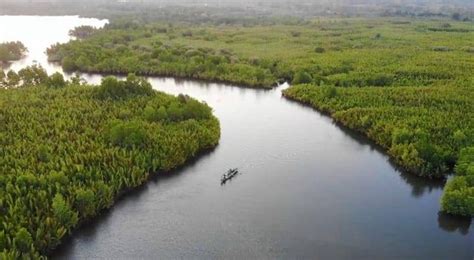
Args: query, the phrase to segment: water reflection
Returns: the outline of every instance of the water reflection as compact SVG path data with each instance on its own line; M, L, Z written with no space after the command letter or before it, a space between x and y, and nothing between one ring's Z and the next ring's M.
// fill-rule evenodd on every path
M412 191L411 193L413 197L419 198L425 194L426 193L430 193L434 191L441 191L445 185L446 181L445 179L428 179L414 175L409 173L401 172L400 177L408 184L412 187Z
M473 218L456 216L450 215L439 211L438 216L438 223L439 227L446 231L451 232L457 232L463 235L467 235L469 234L470 226Z

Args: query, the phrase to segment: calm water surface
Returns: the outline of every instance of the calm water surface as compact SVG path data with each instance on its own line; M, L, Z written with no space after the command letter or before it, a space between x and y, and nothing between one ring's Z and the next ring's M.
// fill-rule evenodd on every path
M108 258L113 259L148 258L380 258L474 259L474 229L470 219L453 218L439 213L439 200L444 183L430 181L401 173L391 165L386 156L365 140L336 126L331 119L308 108L281 98L281 91L285 85L269 91L244 89L221 84L208 84L164 78L150 78L154 88L172 94L185 93L210 104L221 123L222 135L219 146L212 152L176 171L156 177L136 191L123 197L112 209L77 231L54 253L53 258L64 259ZM0 40L22 40L30 50L29 57L11 66L17 70L35 59L50 71L61 69L45 62L44 49L52 43L68 41L67 31L73 27L82 24L102 26L106 21L73 17L16 17L0 16ZM219 183L220 176L230 167L239 167L242 173L224 186ZM100 75L82 75L90 82L100 82Z

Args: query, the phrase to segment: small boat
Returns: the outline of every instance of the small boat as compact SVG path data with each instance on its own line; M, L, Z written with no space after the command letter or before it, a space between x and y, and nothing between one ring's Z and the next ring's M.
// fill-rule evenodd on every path
M221 184L224 184L229 180L236 176L239 172L238 173L238 168L232 168L234 169L230 169L226 172L228 173L223 174L222 178L221 179Z

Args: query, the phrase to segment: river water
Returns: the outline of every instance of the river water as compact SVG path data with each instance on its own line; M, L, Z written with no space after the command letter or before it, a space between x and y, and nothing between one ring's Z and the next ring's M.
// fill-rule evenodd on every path
M155 177L142 187L121 198L112 209L75 231L51 257L61 259L81 259L100 258L119 259L142 258L379 258L473 259L474 255L474 230L471 219L455 218L439 213L439 200L444 183L439 181L431 181L402 173L393 166L385 155L365 139L335 125L331 119L309 108L282 98L281 91L286 85L268 91L240 88L222 84L211 84L167 78L149 78L155 89L174 94L185 93L208 103L221 122L222 136L218 148L180 169ZM0 16L0 41L20 40L31 50L24 60L12 64L12 69L18 69L36 60L50 72L61 70L58 66L46 63L45 48L54 43L68 41L67 31L75 26L84 24L102 26L105 21L75 17ZM220 177L228 168L238 167L242 173L222 187L219 182ZM91 83L99 82L101 77L97 75L82 75Z

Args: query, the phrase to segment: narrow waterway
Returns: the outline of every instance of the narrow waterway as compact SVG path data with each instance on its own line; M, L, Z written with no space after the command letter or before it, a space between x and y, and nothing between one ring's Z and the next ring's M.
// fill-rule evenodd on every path
M53 258L74 259L106 258L111 259L152 258L379 258L473 259L474 255L474 229L470 219L453 218L439 213L439 200L444 183L431 181L401 173L390 163L385 155L364 139L335 125L331 119L309 108L282 98L281 91L286 85L268 91L240 88L227 85L176 80L168 78L149 78L155 89L174 94L185 93L208 103L221 122L222 134L220 144L215 150L180 169L154 178L144 186L120 199L111 210L79 229L53 254ZM0 42L8 40L21 40L30 50L29 57L11 66L16 70L35 59L50 71L61 69L45 62L44 47L59 41L68 41L67 31L78 24L103 25L104 21L74 17L22 17L0 16ZM220 177L228 168L238 167L242 173L224 186L219 183ZM90 82L100 82L100 75L82 75ZM33 36L27 34L34 30L42 37L37 46Z

